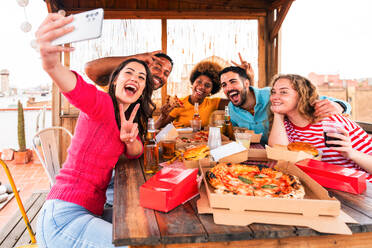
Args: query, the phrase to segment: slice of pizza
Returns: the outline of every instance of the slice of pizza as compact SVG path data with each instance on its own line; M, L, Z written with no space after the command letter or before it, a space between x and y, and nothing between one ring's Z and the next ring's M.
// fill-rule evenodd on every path
M310 154L314 156L318 156L319 154L318 150L312 144L305 142L293 142L289 144L288 143L287 149L291 151L302 151Z
M169 96L168 94L166 101L166 104L170 104L169 105L175 108L180 108L184 107L183 102L176 96L178 95L173 96Z

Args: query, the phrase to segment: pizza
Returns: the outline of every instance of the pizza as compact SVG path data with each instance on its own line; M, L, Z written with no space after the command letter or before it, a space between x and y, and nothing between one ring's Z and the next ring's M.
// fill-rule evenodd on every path
M201 145L199 146L193 147L186 150L183 154L183 158L187 160L198 160L207 157L209 154L209 147L206 145Z
M199 131L197 132L192 134L192 136L187 137L185 136L177 137L177 139L185 143L203 142L208 142L209 132L210 131Z
M168 95L166 99L166 104L170 105L171 107L176 108L184 107L184 105L182 101L176 96L173 97Z
M305 194L305 190L300 181L296 176L290 175L262 165L252 165L228 163L218 163L206 172L206 179L215 190L215 193L222 194L231 194L251 196L268 197L303 199Z
M186 149L180 149L175 151L175 156L167 162L170 164L178 160L182 162L182 161L186 160L190 161L191 160L198 160L206 157L209 156L210 152L210 150L208 146L206 145L201 145L197 146L192 146Z
M287 146L288 150L293 151L302 151L310 154L314 156L318 156L319 154L318 150L312 144L304 142L292 142Z

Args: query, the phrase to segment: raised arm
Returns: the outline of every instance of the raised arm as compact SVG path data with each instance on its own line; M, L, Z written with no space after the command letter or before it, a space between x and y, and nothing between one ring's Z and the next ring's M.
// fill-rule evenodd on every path
M165 115L161 113L161 114L157 120L156 120L155 124L155 128L158 129L162 128L166 125L174 120L176 118L174 118L169 115Z
M52 41L61 36L72 31L74 27L65 27L65 25L73 21L73 16L65 17L59 14L51 13L46 18L42 23L38 29L35 35L36 35L37 44L40 51L43 69L47 72L57 86L61 92L68 92L74 89L77 81L75 75L67 68L62 65L60 59L60 52L69 52L75 49L61 46L53 46L51 43Z
M251 87L254 83L255 79L254 80L255 74L254 76L254 71L250 63L249 63L243 59L240 53L238 53L238 54L240 61L241 64L239 64L233 61L231 61L231 63L245 70L247 75L249 76L251 81L250 82Z
M86 63L85 66L85 72L89 78L97 84L103 86L107 85L111 72L122 62L130 58L136 58L145 61L149 65L154 61L154 55L161 52L161 50L151 52L126 56L106 57L97 59Z
M280 114L274 112L273 124L272 125L271 130L269 134L268 144L271 146L278 144L281 145L288 145L289 143L288 138L284 124L284 115Z

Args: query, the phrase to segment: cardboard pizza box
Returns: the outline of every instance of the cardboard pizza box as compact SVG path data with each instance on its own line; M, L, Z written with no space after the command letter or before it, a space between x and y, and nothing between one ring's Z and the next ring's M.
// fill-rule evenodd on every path
M196 169L191 169L171 168L167 167L162 169L153 176L140 187L140 205L143 207L153 209L164 212L168 212L179 205L195 196L199 193L198 188L197 179L196 181L198 170Z
M273 147L266 145L265 147L268 159L278 160L282 160L287 161L294 163L309 158L314 158L314 156L308 153L302 151L298 152L293 151L289 151L286 146L276 145Z
M252 130L247 129L249 128L238 127L234 127L234 131L250 133L252 135L251 137L251 141L249 142L254 143L260 143L262 135L262 133L257 134Z
M200 189L200 198L197 202L198 214L213 214L213 219L216 224L227 225L245 226L254 223L258 223L302 226L306 226L315 230L323 233L346 234L353 234L349 228L345 223L357 223L355 220L341 210L339 216L306 216L297 214L273 212L251 211L233 211L229 209L224 209L212 208L209 204L206 188L202 186Z
M298 162L295 164L299 167L312 178L324 187L335 189L355 194L359 194L363 193L366 189L366 183L367 175L365 172L355 169L351 168L347 168L337 165L315 160L311 159L307 159Z
M262 197L236 195L220 194L214 193L214 188L212 188L206 180L205 173L208 169L214 166L214 162L201 161L200 165L210 206L213 208L223 208L238 212L251 211L270 212L285 213L300 214L307 217L323 215L332 216L337 216L340 212L340 202L335 198L329 196L327 190L326 190L309 176L296 166L294 164L287 161L279 161L275 168L278 170L298 177L305 189L305 199L266 198Z

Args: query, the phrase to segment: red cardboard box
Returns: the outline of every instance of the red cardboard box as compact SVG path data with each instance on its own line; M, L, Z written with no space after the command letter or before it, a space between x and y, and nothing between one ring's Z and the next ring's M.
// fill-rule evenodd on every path
M367 175L365 172L355 169L347 168L333 164L311 159L306 159L295 163L300 168L317 182L321 185L325 187L339 190L355 194L359 194L363 193L366 189L366 181Z
M198 169L192 169L170 168L166 167L159 171L140 187L140 206L157 210L164 212L168 212L179 205L197 195L198 193L197 177Z

